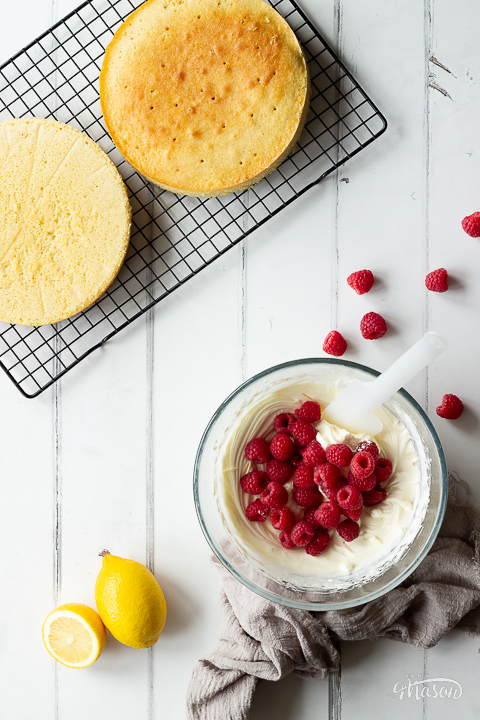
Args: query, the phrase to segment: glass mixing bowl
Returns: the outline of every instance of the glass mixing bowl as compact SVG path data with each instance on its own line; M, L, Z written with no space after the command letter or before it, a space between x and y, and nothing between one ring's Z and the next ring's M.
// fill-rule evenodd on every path
M338 359L310 358L286 363L267 369L242 384L222 403L210 421L202 437L197 454L194 471L194 498L199 521L208 543L221 562L241 583L265 598L287 606L316 611L346 608L361 604L380 596L404 581L423 559L435 540L445 512L448 486L447 471L443 450L435 430L427 415L409 393L402 389L382 406L407 427L418 458L421 475L419 494L420 513L412 513L412 523L406 530L409 544L398 558L379 575L359 584L338 588L326 587L322 580L317 587L299 585L296 576L277 578L267 558L263 567L238 551L222 519L215 484L223 480L219 475L219 461L225 441L245 408L253 398L263 398L291 385L315 382L326 385L335 384L344 387L355 378L367 381L378 375L377 371L359 364Z

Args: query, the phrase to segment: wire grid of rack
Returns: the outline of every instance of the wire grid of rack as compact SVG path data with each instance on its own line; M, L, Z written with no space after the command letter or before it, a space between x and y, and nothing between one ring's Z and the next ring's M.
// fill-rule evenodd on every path
M62 323L34 328L0 323L0 365L24 396L35 397L101 345L237 243L382 134L386 128L386 120L293 0L269 0L295 31L305 50L312 84L311 106L306 125L296 150L276 171L249 190L217 198L202 199L177 195L148 184L122 157L113 144L104 126L99 100L98 79L105 48L119 25L141 3L134 0L88 0L0 68L0 121L13 117L36 116L56 119L84 131L103 148L117 166L128 188L133 212L131 241L126 260L116 280L99 300L88 309Z

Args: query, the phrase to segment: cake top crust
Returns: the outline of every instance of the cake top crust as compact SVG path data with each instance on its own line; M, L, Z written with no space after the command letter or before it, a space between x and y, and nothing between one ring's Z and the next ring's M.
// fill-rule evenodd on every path
M297 38L285 20L263 0L149 0L130 16L117 32L107 49L100 78L101 104L108 130L120 151L144 176L165 187L196 193L220 192L246 183L269 168L289 147L296 135L308 98L308 76L305 59Z

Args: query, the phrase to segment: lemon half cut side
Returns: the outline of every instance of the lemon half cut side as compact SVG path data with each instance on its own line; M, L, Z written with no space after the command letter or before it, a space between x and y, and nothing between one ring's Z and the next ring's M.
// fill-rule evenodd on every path
M84 668L89 666L97 660L105 645L106 639L106 632L102 621L97 612L87 605L71 603L62 605L51 612L46 618L43 625L43 641L48 652L60 663L71 668Z

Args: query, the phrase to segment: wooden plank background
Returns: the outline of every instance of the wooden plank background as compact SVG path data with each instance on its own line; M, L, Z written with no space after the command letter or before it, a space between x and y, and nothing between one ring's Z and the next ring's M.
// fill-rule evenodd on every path
M473 500L480 501L478 474L480 394L478 379L480 286L480 241L466 237L459 224L463 216L480 209L478 119L480 115L478 35L480 4L474 0L362 0L299 0L303 7L390 121L387 134L81 364L61 382L35 400L25 400L1 374L0 574L3 591L0 598L0 704L2 716L21 720L183 718L185 693L194 661L216 645L219 583L196 518L191 491L193 462L200 435L218 404L244 379L268 366L293 358L319 355L325 333L337 326L350 341L347 357L382 370L428 328L448 336L451 348L407 387L430 414L444 445L449 467L470 484ZM478 640L454 631L427 653L388 640L342 646L342 672L323 683L308 683L291 676L280 684L260 683L251 720L366 719L381 712L391 718L474 717L480 710ZM41 627L44 616L60 602L76 601L94 605L93 589L100 562L97 553L104 548L149 564L164 588L170 616L160 642L150 651L134 651L110 639L100 662L78 673L56 664L43 649ZM0 63L77 5L75 0L18 0L1 9ZM460 700L403 698L393 692L395 683L436 677L453 678L464 687ZM391 330L379 343L361 340L358 321L369 309L383 313ZM453 392L466 400L466 412L457 424L436 418L435 407L445 392ZM348 273L369 266L378 279L371 293L358 298L345 283ZM443 265L452 276L451 290L443 295L426 293L424 274Z

